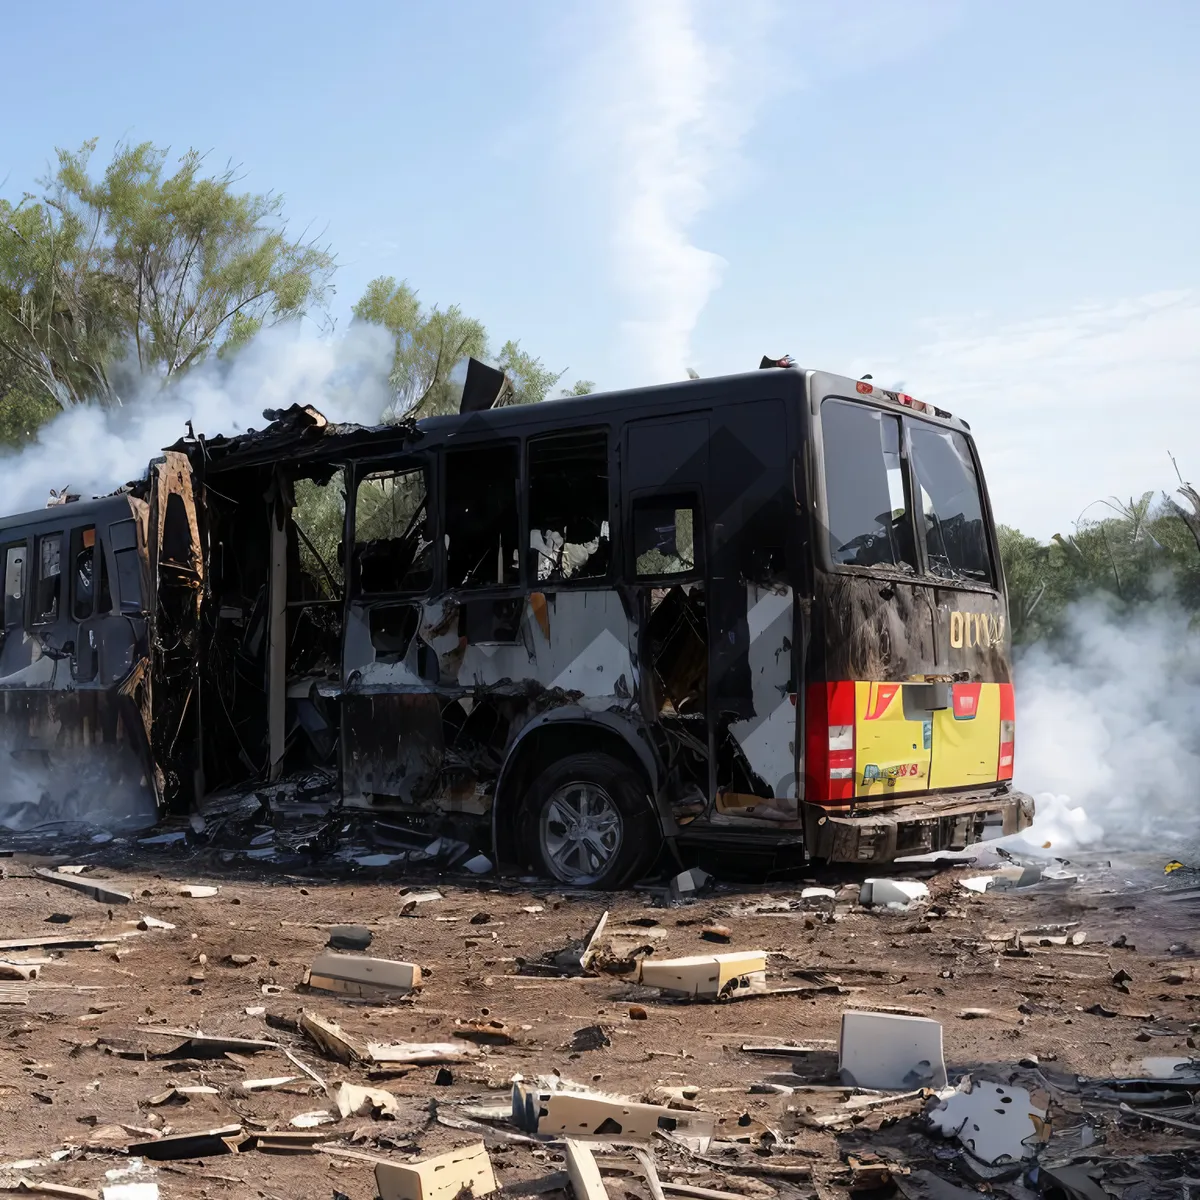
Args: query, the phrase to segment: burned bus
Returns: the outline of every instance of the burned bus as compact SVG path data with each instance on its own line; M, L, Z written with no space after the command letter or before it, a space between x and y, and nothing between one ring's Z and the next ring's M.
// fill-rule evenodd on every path
M332 425L313 408L269 413L267 428L236 437L191 437L170 448L144 481L112 498L0 524L0 551L20 558L19 585L7 588L0 688L9 736L29 737L43 708L72 715L46 725L60 740L78 737L89 689L142 761L143 776L163 806L186 809L212 795L318 780L350 807L386 813L430 834L471 831L503 862L523 864L568 885L616 887L643 873L663 850L788 851L835 862L875 863L977 841L988 823L1010 833L1029 824L1033 803L1013 790L1014 708L1005 590L983 474L967 423L930 404L860 381L768 361L757 372L528 405L503 405L504 377L472 362L460 413L378 428ZM108 575L75 607L79 528Z

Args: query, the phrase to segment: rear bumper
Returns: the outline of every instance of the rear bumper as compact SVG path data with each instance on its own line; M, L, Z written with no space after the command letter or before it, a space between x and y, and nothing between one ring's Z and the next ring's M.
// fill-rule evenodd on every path
M810 856L833 862L862 863L885 863L901 856L960 849L981 839L985 824L1000 821L1005 834L1019 832L1032 822L1035 802L1024 793L990 791L927 796L905 805L845 815L814 804L804 805L806 833Z

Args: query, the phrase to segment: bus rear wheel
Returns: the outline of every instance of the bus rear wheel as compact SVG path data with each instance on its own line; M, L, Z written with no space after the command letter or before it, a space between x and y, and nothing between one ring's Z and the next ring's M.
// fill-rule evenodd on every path
M623 886L645 871L656 858L661 844L661 831L641 775L617 759L600 751L572 755L548 766L534 781L523 804L523 843L527 856L536 870L568 886L614 889Z

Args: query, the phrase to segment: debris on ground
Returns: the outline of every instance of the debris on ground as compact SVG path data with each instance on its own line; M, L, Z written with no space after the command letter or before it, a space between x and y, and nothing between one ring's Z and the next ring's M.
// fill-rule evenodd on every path
M127 1200L246 1194L380 1196L560 1195L569 1187L585 1200L693 1196L701 1200L904 1200L1166 1199L1200 1190L1200 1067L1194 906L1159 895L1137 874L1063 862L1078 881L1064 894L1060 872L971 855L920 865L917 879L864 879L852 870L740 889L696 870L622 894L571 893L545 881L471 874L466 843L318 807L292 827L272 816L273 799L188 822L181 838L151 846L119 838L6 862L0 893L11 935L0 952L0 1190ZM127 894L137 906L126 920L98 909L91 887ZM68 923L44 925L49 891Z
M917 1087L945 1088L947 1083L941 1022L927 1018L869 1011L847 1010L842 1013L839 1046L839 1074L843 1082L859 1087L899 1090L907 1090Z
M905 910L917 902L929 899L930 893L927 885L918 881L872 878L864 881L860 891L859 902L864 908L883 907Z
M399 994L406 994L421 986L422 974L420 966L412 963L326 952L316 959L304 979L305 986L312 990L326 991L366 999L382 999Z

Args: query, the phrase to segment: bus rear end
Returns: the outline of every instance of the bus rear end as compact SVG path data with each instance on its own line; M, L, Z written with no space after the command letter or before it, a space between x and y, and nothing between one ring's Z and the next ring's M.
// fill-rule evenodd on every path
M969 426L939 408L865 382L812 372L810 379L809 503L813 577L802 714L805 836L812 855L834 861L881 862L900 856L964 847L983 836L986 828L1013 833L1032 820L1032 800L1014 791L1015 709L1006 595L986 488Z

